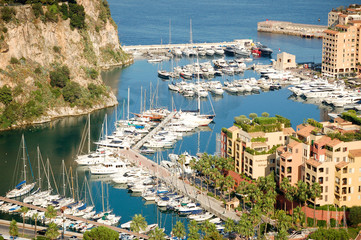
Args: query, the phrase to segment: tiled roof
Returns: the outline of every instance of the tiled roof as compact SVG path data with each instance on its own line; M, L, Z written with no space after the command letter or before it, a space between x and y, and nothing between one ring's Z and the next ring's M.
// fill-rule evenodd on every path
M347 29L351 26L340 25L342 24L338 24L337 23L336 28L340 28Z
M239 128L235 126L231 126L233 127L228 128L228 131L235 132L233 131L238 131L239 129Z
M343 161L342 161L335 165L337 168L342 168L347 165L348 165L348 163Z
M339 144L340 143L342 142L340 140L335 138L336 139L331 140L325 144L328 144L326 145L333 147Z
M316 141L314 143L322 146L331 141L331 138L327 136L324 136L322 137Z
M316 127L314 127L310 125L307 125L305 126L298 131L297 130L297 134L298 134L304 137L308 137L315 128Z
M355 150L351 150L349 151L350 155L352 155L354 157L361 157L361 149L357 149Z
M288 159L293 156L292 155L290 152L284 152L284 153L280 155L282 157L286 159Z
M323 32L326 33L327 33L335 35L339 33L338 31L328 29Z
M301 143L297 141L292 141L292 142L288 144L288 147L292 148Z
M259 142L254 142L251 144L252 148L261 147L265 147L269 146L265 143Z
M283 131L284 134L287 135L291 135L295 132L293 128L289 127L288 128L284 128Z
M313 166L317 167L321 165L321 163L320 162L313 159L310 159L306 160L306 162L307 163Z

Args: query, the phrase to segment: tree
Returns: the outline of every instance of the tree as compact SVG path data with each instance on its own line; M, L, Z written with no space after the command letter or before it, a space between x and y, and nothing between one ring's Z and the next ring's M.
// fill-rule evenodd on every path
M63 89L63 94L64 100L70 103L74 103L77 99L80 99L82 95L82 91L80 86L78 83L74 82L69 82Z
M183 223L179 221L177 221L175 226L173 227L172 232L175 237L177 237L177 239L181 239L185 237L186 235L186 233L185 228Z
M46 218L52 219L56 217L57 216L57 212L53 206L51 205L49 205L46 210L45 215Z
M118 232L103 226L99 226L99 227L94 228L89 231L86 231L83 236L84 240L118 240L119 238L119 234Z
M265 112L264 111L261 115L263 116L261 117L269 117L269 113Z
M284 177L281 182L280 184L280 188L283 192L286 197L286 194L290 188L291 186L290 182L289 184L289 179L286 177ZM286 200L284 203L284 210L285 212L287 208L286 207L287 203L286 205Z
M255 113L250 113L249 116L253 121L258 115Z
M300 206L297 206L293 211L292 217L293 223L297 228L300 228L303 224L305 221L305 214L302 210Z
M34 232L35 238L36 240L37 230L37 226L38 218L39 214L37 212L32 215L32 219L34 220L35 225Z
M250 217L243 213L240 219L240 220L235 227L235 231L243 236L247 239L254 235L254 226Z
M360 224L361 222L361 206L353 206L350 210L349 215L349 219L352 226L356 226Z
M235 228L235 223L231 218L227 218L227 221L226 219L225 225L224 232L229 233L230 233L234 232L236 227Z
M59 66L54 69L54 71L50 72L50 83L52 87L55 87L64 88L70 80L70 72L69 68L65 65L61 66Z
M7 23L11 21L13 18L14 16L15 18L16 13L14 8L11 8L7 6L3 7L2 7L0 12L1 14L1 19Z
M5 85L1 88L0 89L0 102L7 106L13 99L12 96L12 91L10 87L6 85Z
M198 240L200 239L199 228L199 227L196 221L195 220L191 220L188 225L188 240Z
M18 232L17 222L14 220L13 219L10 223L9 229L9 233L12 238L13 236L13 239L20 234Z
M25 222L25 215L29 210L27 207L23 206L22 208L21 206L21 210L23 221L23 235L24 237Z
M137 232L138 233L142 230L144 231L147 227L148 224L147 223L144 217L140 214L135 214L133 218L131 224L130 222L130 227L131 231Z
M306 213L306 202L308 198L309 200L309 189L308 185L304 182L300 180L297 184L298 189L297 190L297 198L299 199L300 203L303 203L305 208L304 210ZM307 224L307 215L306 217L306 226Z
M310 191L310 196L314 201L314 220L316 217L315 218L316 207L316 198L320 197L321 195L321 190L322 192L320 184L318 182L314 182L311 186ZM314 226L316 226L316 221L314 221Z
M58 230L58 226L55 223L51 222L48 227L45 235L46 237L52 240L57 238L60 234Z
M350 239L350 237L346 229L329 229L319 228L318 230L314 232L309 235L309 239L320 240L329 239L346 240Z
M210 239L212 235L216 232L218 233L217 229L216 228L215 224L212 223L207 220L208 221L203 222L201 225L201 230L204 234L203 240L204 239Z
M165 239L166 234L163 231L163 230L157 227L151 231L150 232L148 235L150 240L165 240L166 238Z

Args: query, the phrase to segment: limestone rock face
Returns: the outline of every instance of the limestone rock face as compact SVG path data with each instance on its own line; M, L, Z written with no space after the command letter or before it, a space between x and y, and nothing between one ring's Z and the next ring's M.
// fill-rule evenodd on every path
M103 69L107 69L113 66L120 66L125 64L132 63L132 59L123 52L120 45L118 37L117 27L109 15L104 18L100 18L101 11L105 11L103 0L78 0L78 4L83 6L86 14L85 22L87 27L81 30L74 28L73 30L70 25L70 19L63 20L59 12L57 22L46 21L40 17L36 18L31 5L14 6L16 13L15 20L7 23L0 21L0 30L6 28L1 34L0 45L0 70L8 69L12 58L29 60L34 63L50 71L54 64L67 65L70 70L71 81L74 81L85 87L90 83L103 84L100 75L95 79L90 79L85 69L94 69L99 72ZM108 96L99 103L88 109L65 106L59 111L49 108L46 112L46 116L42 116L42 119L51 119L55 117L86 113L93 110L117 104L117 100L113 93L109 92ZM0 72L0 87L4 85L14 86L14 80L10 77ZM16 82L15 84L29 85L30 89L34 82L24 78L22 82ZM46 6L43 6L44 12L48 11Z

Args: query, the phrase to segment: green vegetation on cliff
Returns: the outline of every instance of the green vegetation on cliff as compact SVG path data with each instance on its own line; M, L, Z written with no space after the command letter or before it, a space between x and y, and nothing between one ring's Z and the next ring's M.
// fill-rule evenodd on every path
M4 70L0 70L0 75L10 76L14 81L14 83L19 83L24 80L33 83L31 87L24 87L20 84L13 88L6 85L0 88L0 128L5 128L24 122L30 122L37 119L43 115L47 109L53 109L57 107L62 107L66 106L84 108L88 108L100 102L103 96L109 97L107 87L90 82L86 87L82 86L71 80L71 75L68 67L64 65L54 64L49 68L45 68L25 59L20 59L18 64L11 64Z

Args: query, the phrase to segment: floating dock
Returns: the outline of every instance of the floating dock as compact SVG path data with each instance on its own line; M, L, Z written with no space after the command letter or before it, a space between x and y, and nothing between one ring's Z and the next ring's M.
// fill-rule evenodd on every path
M170 44L148 45L132 45L130 46L122 45L122 48L125 52L130 53L136 53L134 52L145 53L150 51L153 52L167 52L171 49L175 49L177 48L181 49L188 48L193 48L202 47L206 48L215 47L224 47L240 45L243 46L251 46L254 40L250 39L236 39L236 40L229 42L224 41L226 42L206 43L192 43L174 44Z
M129 161L142 168L154 173L158 177L162 180L168 185L171 186L179 192L200 204L202 208L211 213L224 220L230 218L238 222L240 218L235 211L229 211L225 209L223 202L216 199L207 195L206 192L202 192L195 187L191 185L186 181L180 179L176 176L172 175L167 169L159 165L155 162L147 158L136 151L131 149L120 149L119 151L121 155L125 156Z
M128 235L134 236L138 238L148 239L149 237L146 235L134 232L129 231L124 229L99 223L98 222L83 218L65 214L64 215L59 211L57 211L57 215L60 216L64 216L65 218L77 221L81 221L86 223L90 223L94 225L95 226L103 226L109 228L118 232L121 233L130 234ZM0 196L0 201L2 201L15 204L20 206L24 206L30 209L33 209L44 212L46 211L46 209L34 205L28 204L12 199Z
M258 32L265 32L281 34L300 36L306 38L322 38L324 35L323 31L327 29L327 26L321 25L302 24L282 21L274 21L270 20L268 21L258 22L257 27Z

